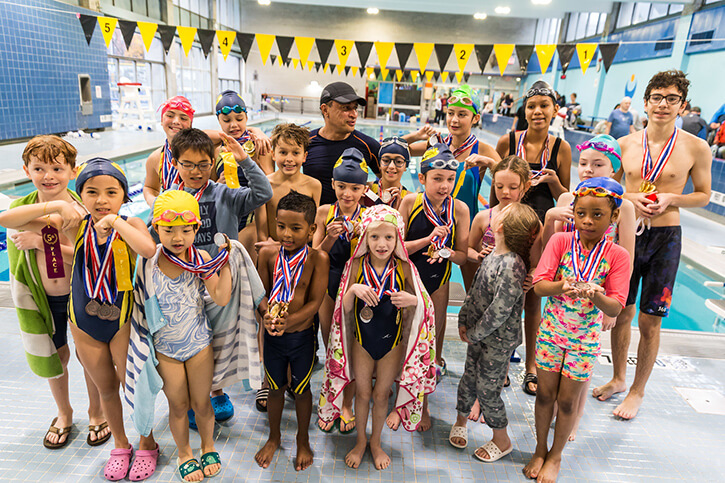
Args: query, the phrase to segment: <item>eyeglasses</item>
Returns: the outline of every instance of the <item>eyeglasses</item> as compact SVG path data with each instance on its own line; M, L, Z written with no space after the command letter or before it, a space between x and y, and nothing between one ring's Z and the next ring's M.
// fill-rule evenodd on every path
M621 161L621 156L610 146L605 143L601 142L594 142L588 141L584 143L576 146L580 152L590 148L592 148L600 152L611 154Z
M158 223L159 221L163 221L169 223L173 222L179 218L186 223L192 224L193 223L200 223L195 213L189 210L181 212L173 211L175 210L168 209L158 216L153 219L153 223Z
M459 160L453 159L444 160L442 159L437 159L427 163L430 170L431 169L450 169L457 170L460 164Z
M407 162L404 157L400 157L400 154L394 157L386 155L384 155L380 160L381 167L387 167L392 163L398 168L402 168L406 166Z
M178 162L177 164L182 168L187 171L193 171L196 167L201 171L205 171L209 170L212 166L212 162L203 162L198 164L189 162Z
M216 111L216 115L224 114L227 115L231 113L231 112L240 113L244 112L245 113L247 112L247 108L239 105L240 104L237 104L232 107L228 106L224 106Z
M658 94L649 95L647 100L652 103L656 105L660 104L663 99L666 99L667 105L675 105L682 101L683 97L679 95L672 94L665 96Z
M592 195L598 197L605 197L610 196L616 199L622 199L622 195L619 194L602 187L584 187L577 190L572 194L575 196L583 196Z

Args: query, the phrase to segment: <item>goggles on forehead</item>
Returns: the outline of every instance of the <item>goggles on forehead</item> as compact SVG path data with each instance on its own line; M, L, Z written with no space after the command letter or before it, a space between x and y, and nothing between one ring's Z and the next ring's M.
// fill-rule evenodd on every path
M196 214L189 210L178 212L170 209L168 209L153 219L153 223L158 223L160 220L167 223L171 223L175 221L180 218L184 222L188 224L199 223L199 219L197 218Z
M614 156L621 161L621 156L617 153L615 149L605 143L601 142L594 142L588 141L582 144L576 146L580 152L588 149L592 148L600 152L610 154Z
M425 164L428 170L433 169L448 169L457 170L460 164L459 160L453 159L444 160L442 159L436 159L431 161L427 161Z
M460 103L467 106L474 106L474 102L473 101L470 97L456 96L452 96L448 99L449 104L455 104Z
M598 197L605 197L610 196L617 200L622 200L622 195L602 187L583 187L573 192L573 195L578 197L583 196L592 195ZM619 206L620 201L616 204Z
M533 88L528 91L525 97L527 99L531 97L539 95L543 96L552 97L552 98L555 96L554 91L548 88L542 87L538 87L540 88Z
M229 106L224 106L217 110L216 113L218 115L222 114L227 115L231 113L232 112L238 113L242 113L242 112L246 113L247 111L246 107L241 106L237 104L231 107Z
M384 148L391 145L395 144L400 146L406 149L408 149L408 142L403 139L396 136L394 137L388 138L382 141L381 144L381 148Z

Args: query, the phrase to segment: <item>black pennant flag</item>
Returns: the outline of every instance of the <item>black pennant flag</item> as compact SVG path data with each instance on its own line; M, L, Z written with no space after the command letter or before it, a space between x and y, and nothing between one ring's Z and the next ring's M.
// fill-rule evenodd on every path
M171 46L173 42L176 31L176 26L174 26L159 24L158 26L158 30L164 51L168 55Z
M350 74L349 73L351 69L351 67L349 66L345 66L344 71L346 76Z
M464 83L467 83L469 79L471 74L469 73L464 73L463 75L463 79Z
M380 67L374 67L374 73L377 80L382 80L380 79L381 73L381 71Z
M619 47L619 43L599 43L599 50L604 66L605 72L608 72L608 70L612 64L614 58Z
M440 73L438 72L434 72L434 73L433 77L435 81L438 81L440 78Z
M413 47L413 43L399 43L395 42L395 47L397 55L399 62L400 69L405 69Z
M568 68L572 58L575 51L575 45L571 44L561 44L557 46L557 51L561 65L562 73L565 74Z
M270 55L271 63L272 66L274 66L276 62L277 56L275 55Z
M197 29L198 38L201 45L202 50L206 59L210 52L213 45L213 41L216 33L214 30L202 29Z
M294 42L294 37L281 36L277 35L276 40L280 55L285 63L289 60L289 53L291 49Z
M243 33L238 32L236 36L241 52L243 58L246 63L248 56L255 38L255 34Z
M329 64L330 74L334 73L335 69L337 66L334 64Z
M315 62L315 68L318 73L322 64L321 62Z
M355 44L358 55L360 62L361 67L364 71L368 60L373 46L373 42L366 42L356 41Z
M436 56L438 60L440 70L443 71L447 63L453 48L453 44L435 44L434 48L436 53Z
M493 48L493 44L486 44L484 45L475 45L474 50L476 54L479 67L482 73L485 69L486 63L490 56Z
M135 31L137 25L135 21L119 20L118 22L118 26L121 31L126 47L126 49L129 49L132 42Z
M528 64L534 49L534 45L520 45L516 44L515 48L519 63L522 73L526 72Z
M360 67L359 71L360 77L365 77L366 75L366 67Z
M334 41L330 39L316 39L315 41L320 59L320 62L323 64L327 63L332 47L333 47Z
M81 14L79 14L79 19L87 41L89 47L97 21L96 16L92 16Z

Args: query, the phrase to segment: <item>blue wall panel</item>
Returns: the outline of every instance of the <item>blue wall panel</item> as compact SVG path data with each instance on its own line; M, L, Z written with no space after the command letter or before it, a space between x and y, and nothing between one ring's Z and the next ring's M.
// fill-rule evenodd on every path
M607 42L643 41L643 43L627 44L620 45L614 59L614 63L626 62L661 57L668 57L672 54L673 48L672 44L665 45L661 43L658 47L655 41L666 39L674 39L677 29L679 19L675 18L651 24L614 33L609 36Z
M725 6L715 8L709 9L697 12L693 15L688 38L698 34L702 34L710 31L714 31L710 37L712 39L722 39L704 43L695 41L696 42L689 41L684 52L688 54L725 49L725 31Z
M100 116L112 114L108 81L106 48L98 26L90 46L88 46L76 14L81 9L50 0L26 0L23 4L5 3L0 9L0 140L28 137L41 134L66 132L72 130L111 127L111 122L101 123ZM81 115L78 74L90 74L93 103L93 115ZM96 97L96 85L101 87L101 98Z

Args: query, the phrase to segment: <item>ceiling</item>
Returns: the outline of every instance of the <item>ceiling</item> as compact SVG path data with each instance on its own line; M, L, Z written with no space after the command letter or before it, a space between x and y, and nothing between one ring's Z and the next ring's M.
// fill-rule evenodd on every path
M551 0L550 5L534 5L531 0L458 0L447 2L440 0L365 0L361 1L337 0L270 0L274 3L285 3L324 6L357 8L366 9L370 7L377 7L380 11L379 15L384 15L385 10L446 14L472 15L478 12L486 13L490 17L501 16L531 18L552 18L561 17L568 12L609 12L612 8L613 1L601 0ZM694 0L650 0L651 3L673 3L690 4ZM510 6L510 13L506 15L499 15L493 10L498 6ZM631 3L636 0L623 0L622 3Z

